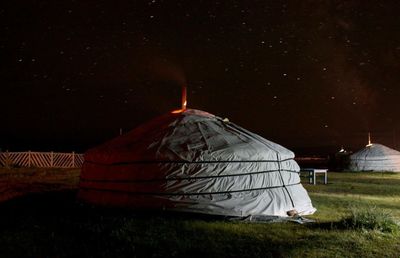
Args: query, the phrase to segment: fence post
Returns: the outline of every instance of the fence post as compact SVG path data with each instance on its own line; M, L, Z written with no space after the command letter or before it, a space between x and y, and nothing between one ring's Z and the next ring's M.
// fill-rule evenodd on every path
M73 150L72 155L72 168L76 167L75 166L75 153Z
M54 155L53 151L51 151L50 162L50 167L53 168L54 164Z
M5 166L7 168L11 168L9 152L7 149L6 151Z
M28 154L28 167L31 167L31 152L29 149Z

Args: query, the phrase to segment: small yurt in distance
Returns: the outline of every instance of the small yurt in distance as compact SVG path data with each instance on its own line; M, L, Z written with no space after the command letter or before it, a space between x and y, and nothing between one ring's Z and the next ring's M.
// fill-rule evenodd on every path
M246 130L228 121L203 111L191 109L172 112L154 119L127 133L86 152L80 181L78 198L85 202L99 205L134 208L149 208L232 216L265 215L287 216L288 212L294 210L303 215L312 214L315 210L307 193L300 182L298 165L294 160L294 153L283 147Z
M354 171L385 171L400 172L400 152L383 145L382 144L370 143L366 147L350 156L349 166L349 170Z

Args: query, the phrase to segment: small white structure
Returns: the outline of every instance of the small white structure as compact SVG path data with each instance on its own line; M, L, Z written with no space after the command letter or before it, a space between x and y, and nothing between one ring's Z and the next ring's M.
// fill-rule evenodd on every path
M400 172L400 152L383 145L369 142L367 146L363 149L351 155L350 158L349 169L353 171L387 171Z

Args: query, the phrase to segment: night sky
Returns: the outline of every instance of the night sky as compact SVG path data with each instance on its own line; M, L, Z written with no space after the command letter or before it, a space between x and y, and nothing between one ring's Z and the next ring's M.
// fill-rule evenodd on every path
M373 141L400 149L400 9L398 1L180 1L153 0L147 1L16 1L0 1L0 51L1 95L0 146L1 150L83 151L119 134L119 127L127 131L152 118L180 107L180 89L182 84L188 85L188 107L203 110L222 117L227 117L233 122L268 139L300 152L311 150L337 150L342 146L355 150L366 145L368 130L372 133Z

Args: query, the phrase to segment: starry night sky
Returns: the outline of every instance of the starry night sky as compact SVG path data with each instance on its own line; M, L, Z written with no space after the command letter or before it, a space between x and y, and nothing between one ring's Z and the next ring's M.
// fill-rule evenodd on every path
M188 84L188 107L199 109L224 117L268 139L300 152L310 150L338 150L342 145L350 149L358 149L366 144L367 132L371 131L374 141L400 149L400 10L398 1L181 1L152 0L146 1L3 1L0 5L1 107L0 148L14 150L48 150L83 151L119 134L119 127L126 131L152 118L180 107L180 88L182 84Z

